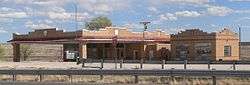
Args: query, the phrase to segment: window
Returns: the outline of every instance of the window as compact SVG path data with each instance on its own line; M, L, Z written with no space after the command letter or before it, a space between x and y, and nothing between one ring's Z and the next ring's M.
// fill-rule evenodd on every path
M224 56L226 57L231 56L231 46L224 46Z
M87 48L97 48L97 44L91 43L92 44L87 44Z

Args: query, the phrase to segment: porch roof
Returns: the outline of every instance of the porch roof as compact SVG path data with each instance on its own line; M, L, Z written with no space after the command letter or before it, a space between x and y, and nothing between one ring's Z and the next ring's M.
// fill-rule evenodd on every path
M44 29L36 30L27 34L20 35L18 34L13 33L13 39L7 42L14 43L45 43L52 44L71 43L112 43L115 39L117 43L169 43L170 41L170 37L169 35L165 33L160 31L154 32L132 32L125 29L109 28L102 29L98 31L85 31L83 30L71 32L65 32L62 30L58 30L55 28L51 28L53 29ZM116 39L113 38L116 37Z

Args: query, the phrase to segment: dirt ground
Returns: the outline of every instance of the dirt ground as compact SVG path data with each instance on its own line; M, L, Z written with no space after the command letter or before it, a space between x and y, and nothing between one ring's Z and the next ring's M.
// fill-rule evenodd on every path
M77 85L80 84L134 84L134 76L103 76L103 78L102 80L100 76L84 75L85 76L80 75L76 76L72 76L72 80L70 80L69 76L55 75L57 76L43 76L43 78L42 82L46 82L63 83L76 83ZM165 76L139 76L139 83L137 84L148 84L155 85L153 84L172 85L184 85L185 83L188 85L212 85L212 79L209 77L187 77L185 78L182 76L177 77L173 78ZM217 78L217 84L220 85L249 85L250 81L250 78L246 78L230 77L219 77L221 78ZM40 76L26 76L21 75L17 76L17 82L30 82L34 83L36 82L40 82L39 77ZM1 75L0 77L0 81L11 82L12 80L12 76L6 75Z
M70 80L70 77L66 75L58 75L54 76L50 75L52 76L43 76L42 84L43 83L51 82L54 83L56 82L63 83L62 85L66 83L76 83L76 85L83 84L115 84L134 84L134 76L116 76L112 75L108 76L103 76L102 80L100 76L86 75L78 75L72 76L72 80ZM0 69L9 69L13 68L18 69L35 69L39 68L48 69L52 68L53 69L68 69L72 68L91 69L100 69L97 67L100 67L100 63L86 63L86 66L90 66L87 68L82 68L81 65L76 65L76 63L74 62L0 62ZM186 77L186 78L182 76L172 78L168 76L139 76L139 84L149 84L153 85L157 84L170 85L182 85L186 83L188 85L212 85L212 81L211 77ZM222 78L217 78L217 84L220 85L249 85L250 81L250 78L228 77L220 77ZM17 75L17 82L25 82L29 85L28 82L36 83L40 81L40 77L38 76L21 75ZM232 70L232 65L228 64L223 64L225 65L219 64L221 65L211 65L211 68L215 68L217 70ZM12 76L10 75L0 75L0 80L0 85L4 85L5 84L1 82L7 82L7 83L12 81ZM189 65L188 64L187 69L207 69L207 65L205 64L192 64L194 65ZM161 69L161 64L143 64L144 68L142 69ZM166 64L164 69L169 69L173 68L178 69L183 69L183 65L181 64ZM138 63L127 63L129 64L124 64L122 69L131 69L136 68L140 66ZM250 70L250 65L237 65L237 70ZM114 69L115 65L114 63L104 63L104 69ZM120 69L119 64L118 65L118 69Z

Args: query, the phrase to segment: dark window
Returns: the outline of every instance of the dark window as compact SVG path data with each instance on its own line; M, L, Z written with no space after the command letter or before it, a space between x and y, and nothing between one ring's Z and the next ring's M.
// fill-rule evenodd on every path
M90 43L92 44L87 44L87 48L96 48L97 46L97 44L94 44Z
M118 45L117 43L117 47L120 48L124 48L124 44L119 43Z
M105 48L107 48L111 47L111 44L105 44Z
M226 57L231 56L231 46L224 46L224 56Z

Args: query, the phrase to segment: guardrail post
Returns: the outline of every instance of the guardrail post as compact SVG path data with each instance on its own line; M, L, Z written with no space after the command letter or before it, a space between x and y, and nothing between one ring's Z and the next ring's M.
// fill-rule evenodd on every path
M171 80L172 82L174 79L173 72L174 68L171 68L170 74Z
M100 75L100 80L103 80L104 77L102 76L104 75Z
M138 76L139 75L134 75L135 79L135 82L137 85L139 81Z
M123 60L122 58L120 61L120 68L122 68Z
M164 69L165 61L166 60L162 60L162 69Z
M16 68L11 68L12 77L12 81L16 81L16 74L14 73L14 69Z
M143 69L143 59L141 59L140 62L140 68Z
M101 65L100 70L102 70L104 66L104 59L101 59ZM103 80L103 75L100 75L100 80Z
M234 60L233 65L233 70L236 70L236 62Z
M210 61L206 62L208 63L208 70L210 70Z
M214 71L217 70L213 68L212 71L212 85L216 85L216 76L214 75Z
M104 59L101 59L101 64L100 69L103 69L104 61Z
M216 85L216 76L212 76L213 85Z
M72 83L73 82L72 77L72 75L68 75L70 83Z
M85 67L85 64L82 60L82 67Z
M186 68L187 64L187 60L184 60L184 69L187 69L187 66Z
M16 81L16 75L14 73L12 76L12 80L15 81Z
M117 69L117 57L115 57L115 69Z
M39 81L42 82L43 78L42 74L39 74Z

